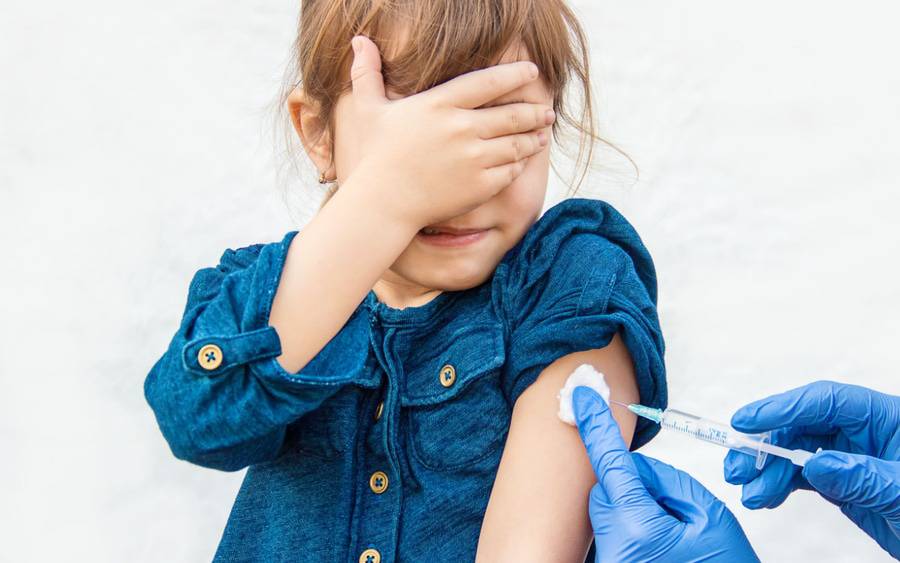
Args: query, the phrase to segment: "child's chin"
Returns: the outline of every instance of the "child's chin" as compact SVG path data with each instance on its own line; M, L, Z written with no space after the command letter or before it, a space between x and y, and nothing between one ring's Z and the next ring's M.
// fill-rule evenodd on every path
M427 273L423 272L425 279L421 281L423 285L444 291L461 291L473 288L483 283L491 277L496 267L496 263L487 263L483 260L458 257L459 258L446 260L446 264L436 269L430 269Z

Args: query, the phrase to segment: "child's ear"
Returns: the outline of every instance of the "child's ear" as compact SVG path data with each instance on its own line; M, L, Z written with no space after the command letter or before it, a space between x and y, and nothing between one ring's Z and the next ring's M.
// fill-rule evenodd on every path
M333 159L330 136L325 122L320 116L317 105L306 97L301 87L297 87L289 94L287 102L289 113L294 127L301 141L306 152L316 167L318 173L325 172L326 179L334 179L336 175L333 164Z

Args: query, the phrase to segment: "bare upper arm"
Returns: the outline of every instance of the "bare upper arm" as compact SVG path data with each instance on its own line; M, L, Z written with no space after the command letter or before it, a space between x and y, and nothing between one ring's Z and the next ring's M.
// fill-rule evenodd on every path
M613 398L622 402L639 402L632 361L623 340L617 334L607 347L568 354L547 366L535 382L522 393L514 406L510 428L481 530L477 555L478 562L583 562L592 536L587 506L589 492L596 480L584 447L575 427L565 424L557 417L558 403L557 394L568 376L579 364L588 363L604 374ZM613 414L620 427L625 443L630 444L635 426L635 415L623 409L614 409Z

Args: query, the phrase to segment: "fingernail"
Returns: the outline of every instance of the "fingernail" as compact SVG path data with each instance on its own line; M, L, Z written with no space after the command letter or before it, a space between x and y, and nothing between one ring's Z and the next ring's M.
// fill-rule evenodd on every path
M755 415L758 409L751 410L751 405L745 405L735 412L732 417L732 424L744 424L752 421L752 419Z
M596 405L596 410L601 412L607 409L604 401L597 401L595 398L596 393L590 387L579 385L574 388L572 393L573 407L577 418L579 412L586 412L592 405Z
M539 130L541 131L538 131L538 139L541 146L545 145L547 142L547 138L546 134L543 130Z
M592 399L591 393L588 388L581 386L576 386L572 392L572 397L573 405L576 415L583 410Z
M815 452L819 455L814 454L815 460L812 464L814 467L816 463L821 464L830 469L845 468L848 466L848 461L846 457L839 452L831 451ZM809 466L811 462L807 462L807 466Z
M545 114L545 123L549 125L550 124L554 121L555 117L555 113L552 109L548 109Z
M351 39L351 44L354 54L358 54L359 48L359 43L358 36L354 36L352 40Z

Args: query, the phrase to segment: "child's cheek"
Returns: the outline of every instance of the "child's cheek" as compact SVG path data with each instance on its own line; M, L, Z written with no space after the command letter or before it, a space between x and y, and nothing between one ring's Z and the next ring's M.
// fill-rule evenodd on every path
M547 186L547 174L541 170L540 155L534 155L526 165L526 169L514 182L497 194L497 203L501 211L502 221L508 229L524 233L528 228L540 215L544 202Z

